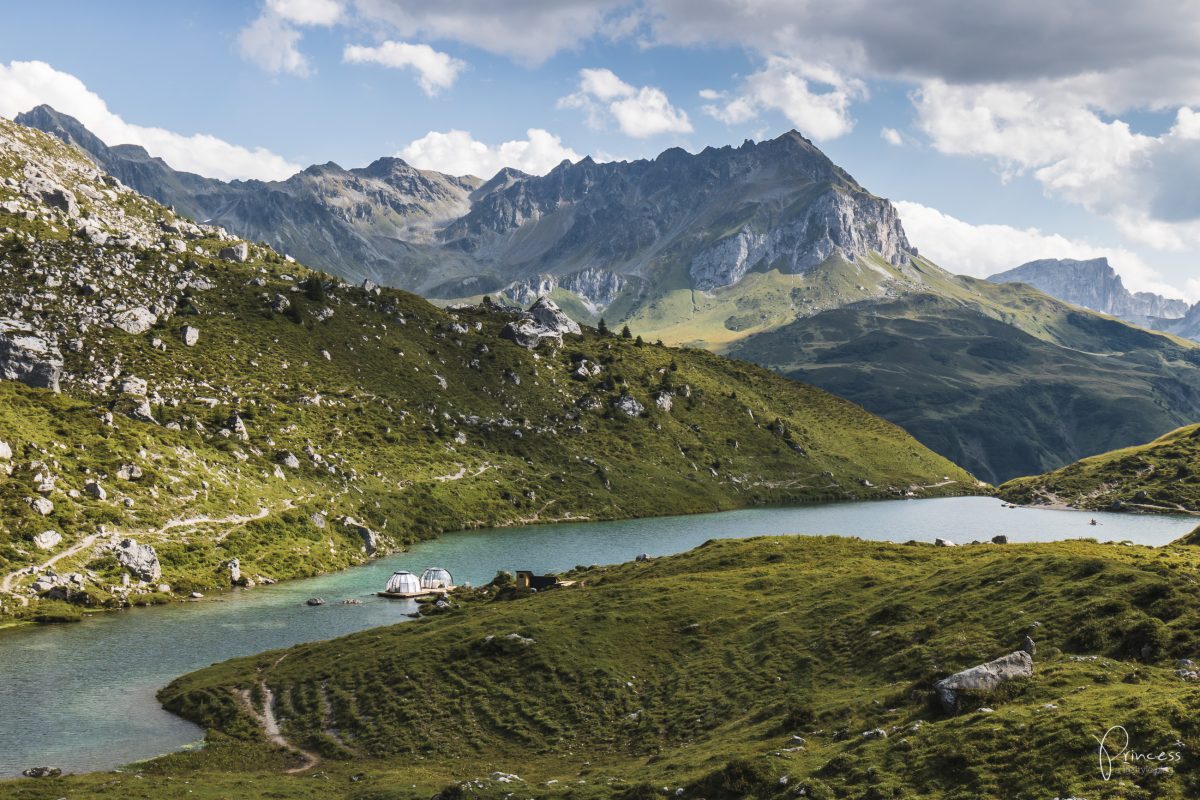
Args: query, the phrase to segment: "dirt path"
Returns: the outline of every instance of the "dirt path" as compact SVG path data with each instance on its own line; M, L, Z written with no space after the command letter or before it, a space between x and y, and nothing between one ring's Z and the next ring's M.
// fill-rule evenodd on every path
M293 744L282 735L273 709L274 701L273 692L263 683L259 684L264 699L262 709L255 708L250 691L245 689L236 689L232 690L239 704L246 713L258 723L269 741L301 757L303 763L284 771L288 774L294 774L306 771L317 765L320 759L317 755Z
M261 507L255 514L249 515L234 514L223 517L197 516L170 520L157 529L141 531L114 532L105 534L97 533L85 537L75 544L38 565L34 565L34 572L42 572L52 567L61 560L72 557L85 550L94 546L99 539L106 538L114 539L129 536L147 539L151 539L164 536L168 531L178 528L193 527L204 525L230 525L230 528L217 537L216 541L221 542L237 526L266 517L272 510L267 507ZM15 583L24 575L29 574L27 566L3 576L0 580L0 593L12 594ZM284 501L279 510L285 510L293 506L293 501L289 499ZM28 602L26 598L16 595L24 604Z
M36 572L45 571L61 560L73 556L81 551L94 545L95 541L105 535L97 533L87 536L74 545L35 567ZM29 566L8 574L0 580L0 592L11 593L14 581L24 574L28 574Z

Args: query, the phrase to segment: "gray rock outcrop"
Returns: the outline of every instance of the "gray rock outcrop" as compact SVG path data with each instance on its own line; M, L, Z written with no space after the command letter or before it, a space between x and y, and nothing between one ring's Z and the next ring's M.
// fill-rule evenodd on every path
M114 547L114 553L119 563L135 577L140 580L150 582L158 580L161 576L161 566L156 551L152 546L145 544L140 544L132 538L124 538Z
M63 368L63 358L56 344L22 323L11 319L0 319L0 379L17 381L36 388L44 388L59 392Z
M1019 650L989 662L956 673L935 683L933 687L944 709L949 712L958 709L960 692L991 692L1009 681L1033 677L1033 663L1032 656L1024 650Z
M50 550L57 546L62 540L62 536L59 532L52 530L48 530L33 536L33 542L36 547L41 550Z
M157 316L148 308L144 306L137 306L114 314L111 321L114 326L132 335L139 335L146 332L157 323Z

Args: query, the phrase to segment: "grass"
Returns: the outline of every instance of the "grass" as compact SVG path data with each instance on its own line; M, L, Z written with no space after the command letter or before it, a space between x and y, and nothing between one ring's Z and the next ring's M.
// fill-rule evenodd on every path
M63 778L52 786L27 782L6 785L16 798L181 796L198 797L327 797L350 798L507 797L588 798L677 796L690 798L777 797L874 798L1187 798L1200 791L1196 684L1176 677L1174 661L1200 652L1200 604L1194 593L1200 555L1194 547L1145 548L1087 542L945 548L808 536L710 542L678 557L573 571L574 587L532 595L489 589L456 596L455 610L409 623L226 662L178 679L160 694L167 707L210 728L207 748L114 773ZM931 703L931 684L941 676L1013 651L1028 633L1037 641L1034 676L948 716ZM288 740L322 756L315 771L283 775L292 758L264 742L229 690L241 687L258 699L270 687ZM1169 774L1141 774L1120 763L1112 784L1099 776L1095 739L1113 725L1125 726L1137 751L1179 753ZM495 781L496 772L520 775L518 784ZM534 642L509 643L510 632ZM863 737L880 728L887 737Z
M1046 474L1015 479L999 487L1003 498L1022 504L1064 504L1083 509L1100 509L1200 513L1200 478L1194 473L1194 466L1200 456L1200 425L1189 425L1174 430L1148 443L1121 449L1086 458Z

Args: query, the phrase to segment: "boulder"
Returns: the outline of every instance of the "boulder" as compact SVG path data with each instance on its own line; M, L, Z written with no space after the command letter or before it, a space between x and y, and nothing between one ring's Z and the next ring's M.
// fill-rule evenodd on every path
M146 380L135 376L127 376L121 381L120 388L121 393L135 397L146 397L148 392L148 384Z
M237 585L241 583L240 560L235 557L229 561L228 565L231 584Z
M555 303L546 296L541 296L530 307L526 313L539 325L547 330L561 334L569 333L579 335L581 331L579 324L566 315Z
M283 313L289 310L291 303L289 298L281 294L275 294L271 301L271 309L276 313Z
M0 440L0 460L10 460L12 457L12 451L10 445L6 442Z
M954 542L946 539L941 538L937 538L935 541L935 546L942 547L954 547L956 546Z
M999 535L992 537L991 542L994 544L1008 544L1008 537L1005 535Z
M644 411L644 406L630 395L626 394L618 398L614 403L614 407L619 411L630 417L639 417Z
M161 566L155 550L151 545L141 544L131 538L124 538L114 549L115 555L119 563L135 577L148 582L158 580L161 576Z
M290 469L299 469L300 463L297 457L292 452L285 451L280 454L279 459L280 463Z
M21 322L10 319L0 319L0 379L18 381L36 388L45 388L55 392L60 391L60 381L63 369L63 362L61 353L56 345Z
M959 692L990 692L1007 682L1018 679L1031 678L1033 674L1033 661L1031 655L1022 649L994 660L956 673L935 683L933 687L944 709L949 712L958 709Z
M372 555L379 549L380 541L379 535L371 529L351 517L344 518L344 524L349 527L363 539L363 549L368 555Z
M70 190L44 177L35 176L27 179L21 186L22 191L27 197L64 212L70 218L78 217L79 211L75 194Z
M1036 652L1036 644L1030 636L1026 635L1023 640L1021 650L1029 654L1031 658Z
M143 477L143 471L139 465L130 463L122 465L117 471L116 475L120 480L135 481Z
M56 777L61 775L63 771L59 768L50 766L40 766L28 768L22 771L22 776L30 778L37 778Z
M62 540L61 534L53 530L48 530L33 536L33 542L36 547L41 550L50 550L57 546Z
M158 320L156 315L149 309L144 306L138 306L112 315L111 321L114 326L132 335L139 335L149 330Z
M669 392L659 392L655 397L655 402L658 408L664 412L671 412L673 405L673 395Z
M239 242L238 244L223 248L219 252L219 257L224 260L242 263L246 262L249 258L249 247L247 243L243 242Z
M100 500L106 500L107 496L106 490L96 481L90 481L86 483L84 488L85 492L95 499Z
M199 329L193 326L186 325L181 328L180 333L181 338L185 346L191 347L196 345L199 339L200 333Z
M512 341L522 347L529 349L536 349L545 338L556 344L562 346L562 335L542 327L534 319L525 317L506 324L500 333L500 337Z
M53 512L54 506L52 502L47 498L43 497L32 498L30 504L33 511L42 516L47 516Z

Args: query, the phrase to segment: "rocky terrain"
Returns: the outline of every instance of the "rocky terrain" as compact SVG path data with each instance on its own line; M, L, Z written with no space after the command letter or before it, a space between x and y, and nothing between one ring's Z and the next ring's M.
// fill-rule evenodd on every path
M443 311L414 296L366 282L358 287L305 268L267 246L179 216L101 171L78 150L31 128L0 120L0 376L0 613L63 618L73 608L151 602L337 569L450 529L710 510L762 503L976 491L974 479L891 425L819 390L701 351L678 350L583 328L547 298L520 312L487 302Z
M485 588L456 593L442 609L428 603L420 620L221 663L178 679L159 693L166 706L208 728L207 746L119 772L1 785L16 798L170 796L185 787L192 798L481 798L706 798L873 800L877 798L1191 798L1200 790L1200 771L1191 756L1200 745L1200 728L1194 715L1200 618L1194 583L1200 557L1193 546L1144 547L1081 541L1039 544L959 543L954 547L797 536L710 542L685 554L567 572L571 586L534 593L517 591L506 574ZM1164 755L1152 763L1114 761L1109 782L1098 768L1096 738L1122 724L1135 751Z
M1149 292L1130 292L1105 257L1088 260L1060 259L1045 259L1029 262L1018 267L988 277L989 281L997 283L1025 283L1051 296L1072 304L1117 317L1140 326L1161 330L1171 330L1173 322L1185 316L1190 306L1181 299L1171 299Z

